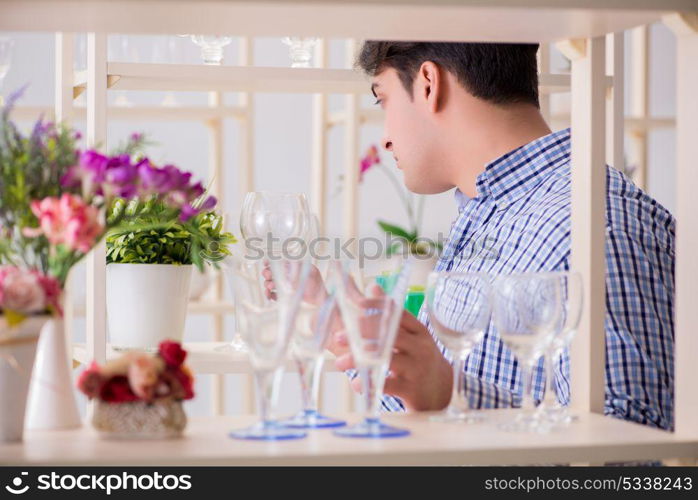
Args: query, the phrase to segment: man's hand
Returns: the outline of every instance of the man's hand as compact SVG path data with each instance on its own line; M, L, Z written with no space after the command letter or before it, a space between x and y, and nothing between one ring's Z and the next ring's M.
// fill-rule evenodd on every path
M442 354L425 326L409 312L403 311L389 369L390 373L385 380L384 393L399 397L408 409L419 411L440 410L447 406L451 398L452 382L452 367ZM340 370L355 369L354 360L348 349L348 342L343 332L338 332L333 339L338 352L335 366ZM360 393L361 383L358 377L351 382L354 390Z

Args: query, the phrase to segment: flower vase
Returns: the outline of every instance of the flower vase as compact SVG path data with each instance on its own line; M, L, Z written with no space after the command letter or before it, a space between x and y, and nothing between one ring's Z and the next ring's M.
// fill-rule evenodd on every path
M18 442L22 440L25 423L25 412L27 404L27 399L37 347L41 330L45 323L50 319L50 315L30 316L14 327L10 327L6 322L6 318L0 315L0 443Z
M27 412L26 427L30 429L55 430L78 428L82 425L73 388L73 381L67 352L63 318L51 318L42 328L37 350L36 358L31 382Z

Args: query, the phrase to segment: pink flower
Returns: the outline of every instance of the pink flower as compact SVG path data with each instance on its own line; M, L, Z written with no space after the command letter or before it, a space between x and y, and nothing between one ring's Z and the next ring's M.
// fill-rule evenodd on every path
M104 227L99 220L99 212L96 207L86 204L81 198L65 193L60 198L48 197L40 201L33 201L30 207L39 220L39 228L24 228L23 232L25 236L31 237L44 234L52 245L65 245L71 249L86 253L93 247L97 239L104 232Z
M61 286L58 280L51 276L47 276L34 269L32 272L37 278L44 292L46 299L46 304L51 307L61 316L64 314L61 306L61 297L62 291Z
M164 368L161 361L158 365L156 358L148 355L140 355L132 360L128 368L128 379L130 387L134 394L143 399L148 401L152 400L155 394L155 388L158 382L159 376L159 372Z
M371 145L364 156L361 160L360 165L360 179L362 180L365 172L375 165L380 163L380 158L377 147L375 145Z
M4 266L0 272L0 307L5 310L9 310L17 313L28 314L40 312L44 311L47 306L46 294L37 275L31 272L21 270L15 267Z

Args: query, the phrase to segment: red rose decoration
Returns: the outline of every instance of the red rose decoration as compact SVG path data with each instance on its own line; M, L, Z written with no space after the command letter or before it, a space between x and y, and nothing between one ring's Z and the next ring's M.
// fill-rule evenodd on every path
M103 386L100 392L100 399L106 402L113 403L120 403L138 401L139 397L134 394L131 388L127 377L122 375L117 375L108 380Z
M90 366L81 373L78 379L77 384L78 388L90 399L99 395L105 382L104 376L101 374L99 366L93 361Z
M167 365L176 368L182 365L186 357L187 353L181 346L181 344L173 341L165 340L159 344L159 353Z
M181 385L184 394L182 399L191 399L194 397L193 386L193 378L188 371L182 370L175 370L175 376L177 380Z

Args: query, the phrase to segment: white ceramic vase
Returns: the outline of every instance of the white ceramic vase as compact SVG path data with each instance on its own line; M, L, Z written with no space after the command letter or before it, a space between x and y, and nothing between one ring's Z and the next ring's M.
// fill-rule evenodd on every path
M49 315L29 317L18 325L11 327L7 325L4 317L0 315L0 442L5 443L22 441L24 427L28 393L41 329L50 318Z
M181 342L183 337L192 271L192 265L146 264L108 264L107 269L107 286L106 290L108 327L111 345L115 348L123 350L134 349L155 351L162 340L169 339Z
M29 394L29 400L27 408L26 429L57 430L79 428L82 424L77 405L66 341L64 329L64 322L62 318L52 318L43 325L39 340Z

